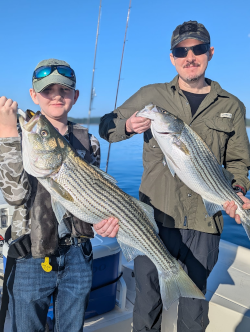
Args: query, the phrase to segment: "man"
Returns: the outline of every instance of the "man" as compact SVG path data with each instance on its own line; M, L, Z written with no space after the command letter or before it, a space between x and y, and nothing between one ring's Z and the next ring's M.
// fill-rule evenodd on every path
M179 74L169 83L148 85L142 88L117 109L103 117L100 124L100 136L112 143L132 137L135 133L144 133L144 144L143 157L144 171L140 188L140 199L154 207L155 218L159 228L159 234L170 253L177 259L190 277L205 295L207 279L217 261L220 236L223 228L223 220L221 212L209 217L200 196L188 188L177 176L173 177L167 166L162 165L163 154L159 147L150 130L150 120L144 118L136 117L136 113L149 103L155 104L182 119L196 131L208 145L221 165L234 175L232 186L245 203L244 208L250 208L250 201L243 196L250 187L250 183L248 179L248 168L250 164L249 144L245 126L245 108L241 101L221 88L218 83L205 78L205 73L208 63L213 58L214 48L210 46L210 35L203 25L195 21L189 21L180 25L174 30L171 41L171 50L170 59ZM157 272L153 263L146 256L140 256L135 259L136 297L134 309L133 326L133 332L160 331L161 327L162 304L160 295ZM177 328L179 332L194 331L198 332L205 331L208 324L208 303L204 300L185 298L180 298L179 302ZM104 236L114 236L114 221L108 223L104 221L94 227L98 233ZM234 202L227 202L224 206L227 213L240 224L240 217L234 214L237 208Z

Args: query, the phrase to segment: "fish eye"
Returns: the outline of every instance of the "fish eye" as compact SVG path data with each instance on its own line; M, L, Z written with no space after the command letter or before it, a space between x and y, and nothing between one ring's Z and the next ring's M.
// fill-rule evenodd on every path
M45 130L41 130L40 134L44 137L46 137L48 134L49 133Z

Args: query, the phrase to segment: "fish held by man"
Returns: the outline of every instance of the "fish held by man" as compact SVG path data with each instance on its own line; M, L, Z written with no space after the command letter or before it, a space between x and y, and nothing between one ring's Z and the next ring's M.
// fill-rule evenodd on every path
M119 228L117 239L125 256L128 261L133 259L139 255L147 255L157 267L163 303L166 310L180 297L187 297L204 299L204 295L190 279L176 260L170 255L158 235L158 229L154 219L152 208L123 192L116 184L114 178L80 158L67 141L50 123L41 113L37 112L29 121L21 116L19 120L22 128L22 147L24 170L33 176L48 190L51 195L53 209L59 223L67 215L68 211L80 219L93 224L113 216L119 220Z
M212 216L219 211L223 210L223 204L227 201L234 201L238 207L235 213L240 216L242 224L250 240L250 211L242 208L244 203L238 195L233 190L232 185L233 175L220 165L216 158L207 145L196 132L193 131L185 122L163 109L153 104L149 104L143 109L137 113L137 116L151 119L151 128L152 134L162 151L164 156L163 163L168 165L169 170L173 176L177 175L189 188L201 196L209 216Z

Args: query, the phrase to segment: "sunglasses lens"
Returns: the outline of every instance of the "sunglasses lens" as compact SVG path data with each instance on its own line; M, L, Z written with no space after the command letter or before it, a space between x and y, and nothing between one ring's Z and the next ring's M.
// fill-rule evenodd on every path
M187 49L184 47L180 47L178 48L174 48L172 51L172 53L175 57L182 58L186 57L187 53Z
M47 66L43 66L35 70L34 75L35 73L35 78L43 78L49 75L50 74L52 69L50 69L52 68Z
M193 47L193 53L196 55L200 55L205 53L209 50L208 49L209 44L199 44L201 45L197 45Z
M75 77L74 72L71 68L64 66L57 66L57 69L58 73L69 78L71 78Z
M172 54L176 57L181 58L183 58L187 56L187 53L189 49L192 49L193 53L197 56L205 53L209 50L210 46L210 44L200 44L189 48L181 47L175 48L172 50Z

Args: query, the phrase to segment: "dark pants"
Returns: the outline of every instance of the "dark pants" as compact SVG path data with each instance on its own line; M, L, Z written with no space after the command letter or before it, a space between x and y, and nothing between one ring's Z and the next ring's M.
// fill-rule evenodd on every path
M179 262L185 271L203 293L206 293L207 278L215 265L218 258L220 235L204 233L198 231L192 230L175 229L163 227L161 223L157 223L159 228L159 234L166 247L169 251ZM133 317L133 332L161 331L162 307L158 278L158 274L155 266L147 256L138 256L134 262L134 268L136 283L136 296ZM209 323L208 316L208 302L204 300L188 298L179 298L177 328L178 332L204 332Z

